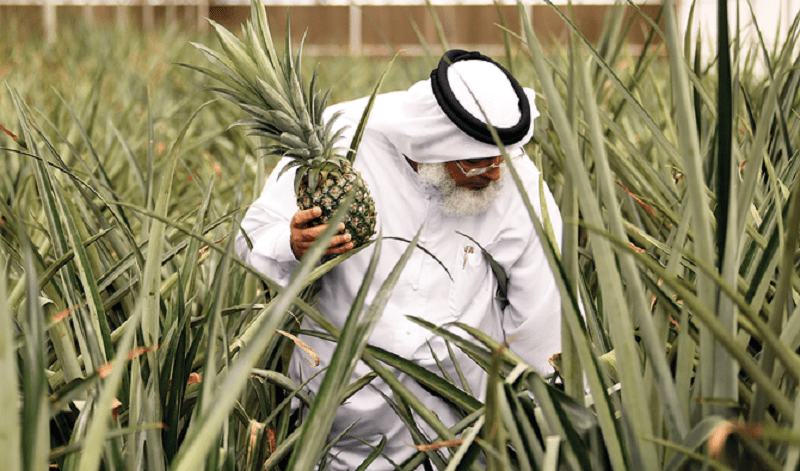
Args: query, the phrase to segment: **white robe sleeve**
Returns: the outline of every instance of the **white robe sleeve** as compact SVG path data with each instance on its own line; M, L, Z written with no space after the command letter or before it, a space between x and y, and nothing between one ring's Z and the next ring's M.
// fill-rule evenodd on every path
M561 297L541 241L533 229L529 241L522 255L512 266L508 273L507 295L509 303L504 310L503 327L511 350L519 356L541 374L549 374L554 370L547 359L561 350ZM547 207L557 244L561 243L563 225L559 209L549 191L545 188Z
M295 170L291 169L278 178L281 168L289 161L285 159L280 161L277 167L271 174L260 196L248 209L241 224L241 229L236 238L236 250L240 257L263 274L285 287L288 283L293 272L299 263L291 249L290 242L290 222L293 216L298 210L294 194L294 184ZM245 237L241 232L246 233L252 244L252 250L248 247Z

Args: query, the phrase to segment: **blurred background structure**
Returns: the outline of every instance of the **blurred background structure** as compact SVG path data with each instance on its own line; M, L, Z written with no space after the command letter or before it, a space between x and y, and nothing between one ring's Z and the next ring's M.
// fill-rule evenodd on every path
M421 51L419 36L432 43L438 43L435 25L425 0L268 0L269 17L277 24L283 24L286 14L290 15L294 32L299 38L307 31L307 43L316 54L391 55L398 49L404 49L410 54ZM209 26L204 18L210 18L234 30L249 16L249 0L0 0L0 21L14 21L25 34L41 35L49 44L58 41L59 29L86 25L149 30L168 27L203 30ZM508 21L509 28L518 31L520 27L514 0L430 0L452 46L479 48L489 53L502 50L502 35L497 25ZM767 44L773 46L800 9L800 0L749 0ZM599 37L608 10L614 6L614 0L572 0L572 12L579 28L590 40ZM526 4L534 28L543 39L557 43L567 37L567 28L544 0L527 0ZM696 4L692 26L710 39L716 37L716 0L675 0L681 24L687 25L692 4ZM748 0L729 1L731 11L740 10L740 25L756 39ZM630 29L630 41L634 48L643 41L647 26L632 6L625 6L634 20ZM640 10L652 18L657 16L662 0L634 1ZM570 8L567 0L551 0L565 10Z
M307 45L317 54L392 55L397 49L404 49L410 54L421 51L419 34L432 44L438 44L436 29L425 0L268 0L268 15L273 23L282 27L286 14L290 15L294 34L299 38L307 31ZM41 35L49 44L58 41L58 30L86 24L120 28L133 27L148 30L167 27L205 29L208 25L204 18L210 18L233 30L249 16L249 0L0 0L0 20L18 22L20 31ZM493 0L430 0L452 46L479 48L489 53L502 52L502 34L497 25L508 21L509 29L520 31L516 2L512 0L498 0L499 10ZM608 10L614 4L613 0L572 0L573 12L579 27L590 40L599 37ZM567 28L550 6L543 0L525 1L534 27L542 39L557 42L567 37ZM648 28L645 21L630 7L626 7L634 21L630 29L632 45L641 44ZM651 19L656 17L661 4L660 0L635 2ZM552 0L567 11L567 0Z
M791 23L800 11L800 0L749 0L749 5L747 0L729 0L729 16L732 26L731 31L740 30L746 42L753 44L758 41L758 33L755 27L757 23L769 51L781 43L790 30ZM696 4L692 23L695 33L699 33L708 46L704 48L707 56L710 51L716 50L717 27L717 0L694 0ZM687 25L693 0L677 0L679 7L678 21L680 25ZM737 7L739 12L739 29L735 24ZM751 13L751 5L755 18Z

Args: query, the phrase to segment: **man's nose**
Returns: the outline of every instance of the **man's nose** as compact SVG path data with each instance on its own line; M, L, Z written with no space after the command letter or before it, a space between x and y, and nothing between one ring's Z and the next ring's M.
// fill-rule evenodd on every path
M484 176L489 179L493 181L495 181L499 179L501 174L500 170L501 169L497 167L493 167L486 171L483 175Z
M503 162L503 156L499 156L493 160L490 165L494 166L488 170L484 173L484 177L485 176L493 181L499 180L501 173L500 168L496 166Z

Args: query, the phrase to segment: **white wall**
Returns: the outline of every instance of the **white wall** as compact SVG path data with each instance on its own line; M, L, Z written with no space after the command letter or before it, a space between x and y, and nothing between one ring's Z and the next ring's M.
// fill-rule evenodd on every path
M777 43L781 45L786 37L786 33L792 22L800 10L800 0L750 0L755 13L757 22L769 50ZM695 34L700 29L704 41L703 48L707 51L716 49L717 13L717 0L696 0L696 4L692 27ZM730 28L731 40L734 36L735 18L738 3L740 17L739 23L742 30L742 36L751 41L757 41L757 33L753 23L751 13L746 0L728 0L728 13ZM678 21L680 28L685 28L687 24L692 0L680 0Z

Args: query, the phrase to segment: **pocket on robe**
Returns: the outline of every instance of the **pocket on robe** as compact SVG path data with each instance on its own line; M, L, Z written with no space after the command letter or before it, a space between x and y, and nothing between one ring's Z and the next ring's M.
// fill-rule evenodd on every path
M449 301L450 314L454 320L462 321L466 313L478 309L479 313L482 305L489 310L494 298L494 290L495 282L489 262L477 245L471 241L463 242L456 254L456 260L451 261L453 282L450 290Z

